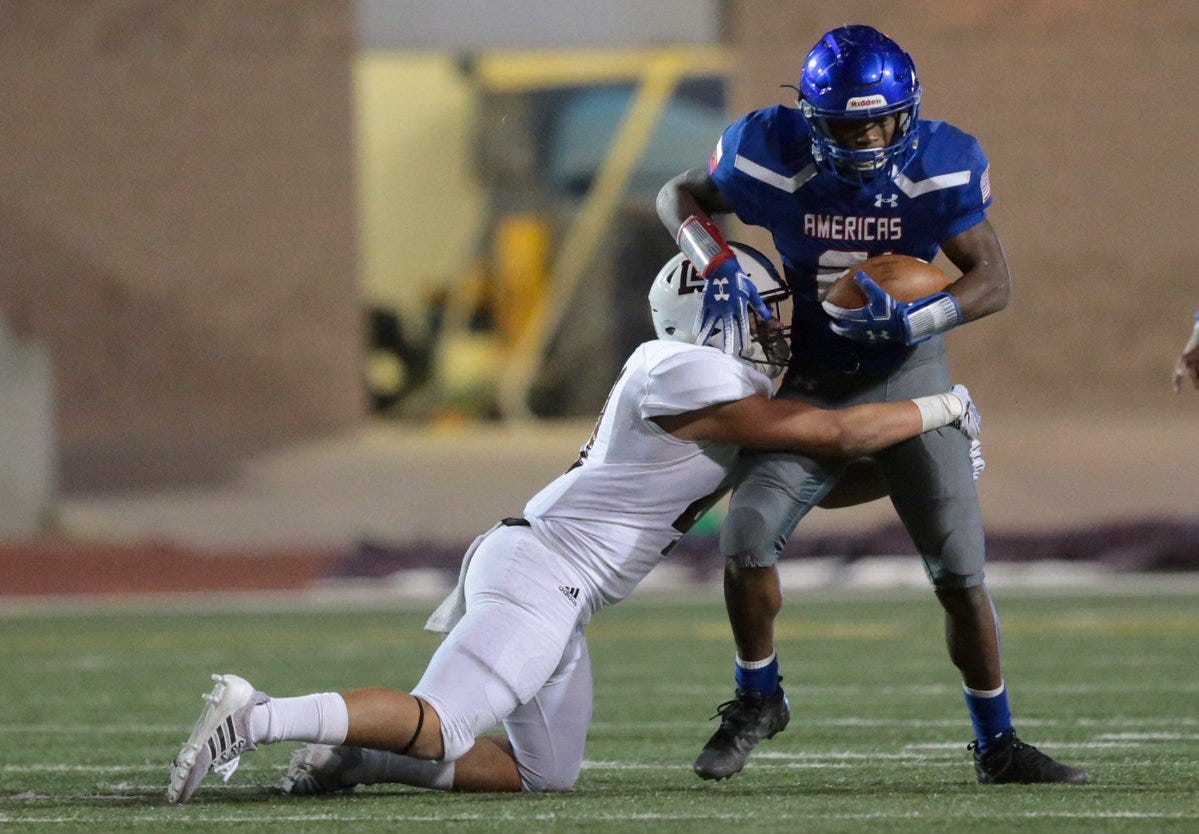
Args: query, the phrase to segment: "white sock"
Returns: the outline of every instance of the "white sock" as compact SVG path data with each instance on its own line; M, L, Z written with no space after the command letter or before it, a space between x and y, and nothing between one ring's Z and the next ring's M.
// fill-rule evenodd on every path
M295 697L273 698L253 709L250 724L253 743L273 743L281 741L302 741L334 745L343 744L348 733L349 719L345 701L339 693L329 692Z
M778 653L772 652L770 656L764 659L757 661L745 661L739 656L736 657L736 665L742 668L750 670L765 668L775 661Z

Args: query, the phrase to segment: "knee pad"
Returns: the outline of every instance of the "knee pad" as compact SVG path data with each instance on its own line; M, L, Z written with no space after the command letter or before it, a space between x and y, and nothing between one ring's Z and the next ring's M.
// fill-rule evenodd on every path
M973 588L984 583L985 547L981 526L965 525L952 531L942 543L940 551L935 557L925 554L923 558L927 574L935 588L948 590Z
M581 768L581 762L576 763L573 767L561 772L544 774L531 772L518 762L523 789L530 792L564 792L572 790L578 779Z
M845 464L828 465L796 455L771 454L756 457L752 468L734 491L726 518L721 527L720 542L721 554L741 567L771 567L776 563L788 539L800 521L830 490Z
M720 550L727 560L738 567L756 568L773 566L778 560L784 539L772 535L768 529L766 518L761 511L752 506L738 506L731 508L721 527L720 538Z
M467 719L451 717L441 719L441 733L444 749L444 754L441 761L448 763L457 760L472 748L476 741L475 727L473 722Z
M943 569L934 571L930 566L927 571L935 590L966 590L984 584L985 576L982 571L966 574L957 574Z

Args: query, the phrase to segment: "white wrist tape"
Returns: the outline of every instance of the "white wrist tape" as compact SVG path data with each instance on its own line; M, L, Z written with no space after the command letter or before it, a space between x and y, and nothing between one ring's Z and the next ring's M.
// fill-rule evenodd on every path
M961 323L961 308L951 294L943 293L942 295L924 306L914 306L906 316L910 335L910 344L915 344L934 335L946 332Z
M705 278L709 276L713 268L733 257L733 253L725 241L719 229L711 220L693 214L685 220L677 232L676 241L683 253L694 266L701 276Z
M964 412L964 402L949 391L945 393L912 399L920 411L922 422L922 431L927 431L949 425L961 417Z

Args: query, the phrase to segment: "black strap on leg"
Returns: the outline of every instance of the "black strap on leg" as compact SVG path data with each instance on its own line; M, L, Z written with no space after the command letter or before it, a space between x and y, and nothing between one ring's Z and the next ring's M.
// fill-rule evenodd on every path
M526 519L519 517L508 517L501 520L501 525L510 527L514 526L531 527L530 522Z
M419 712L418 720L416 728L410 740L399 753L401 755L407 755L409 751L416 743L422 730L425 716L425 710L422 700L413 695L418 706Z

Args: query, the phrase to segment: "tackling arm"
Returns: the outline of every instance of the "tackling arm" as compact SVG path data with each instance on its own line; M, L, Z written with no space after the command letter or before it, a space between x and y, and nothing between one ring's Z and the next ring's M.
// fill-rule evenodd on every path
M772 399L759 395L682 414L656 418L662 427L681 439L725 443L762 451L790 451L820 456L856 457L870 454L933 429L954 424L972 414L972 403L964 389L959 387L960 393L948 393L901 402L865 404L837 410L825 410L797 401ZM972 424L976 434L977 420Z
M889 495L890 490L882 471L874 457L861 457L850 462L830 492L819 502L818 506L825 509L833 509L861 505ZM978 482L987 465L983 456L981 442L976 437L971 441L970 452L974 480Z

